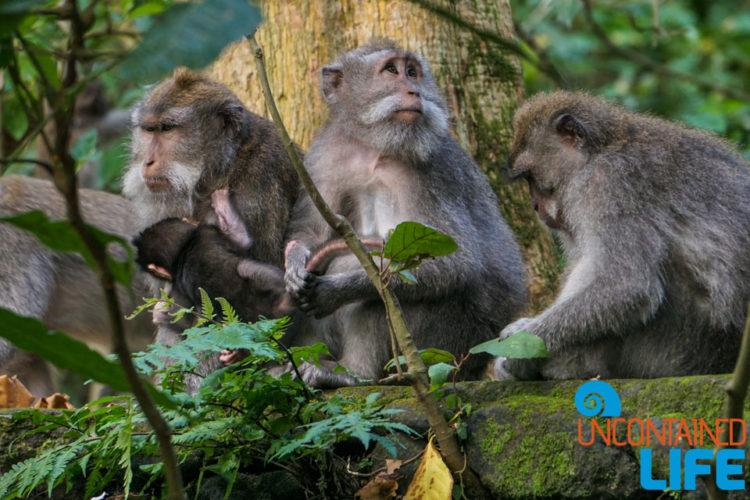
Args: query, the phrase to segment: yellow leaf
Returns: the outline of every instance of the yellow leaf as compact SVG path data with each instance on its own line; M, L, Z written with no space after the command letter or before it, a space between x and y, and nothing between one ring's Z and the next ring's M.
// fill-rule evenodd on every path
M452 496L453 478L448 468L444 463L441 457L432 444L432 440L429 441L421 462L410 484L403 500L450 500Z

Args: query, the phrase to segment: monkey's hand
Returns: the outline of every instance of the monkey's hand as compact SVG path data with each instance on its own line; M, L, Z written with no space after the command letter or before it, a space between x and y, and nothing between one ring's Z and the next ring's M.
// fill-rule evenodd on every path
M290 294L295 303L299 304L303 296L311 292L314 286L316 277L305 269L306 264L311 254L310 250L304 245L297 241L290 241L287 245L285 251L285 269L284 280L287 292Z
M220 354L219 359L222 364L226 366L236 363L240 361L249 355L249 351L242 349L223 349Z
M518 332L522 331L526 331L530 333L534 334L534 327L537 321L536 318L521 318L508 325L501 331L500 336L500 340L503 340Z
M329 275L319 276L311 275L312 279L308 282L310 286L302 289L295 300L299 308L308 315L320 319L333 313L346 302L349 297L348 289L344 283L339 283L339 278L344 276L339 274L337 275ZM355 296L352 291L351 296Z

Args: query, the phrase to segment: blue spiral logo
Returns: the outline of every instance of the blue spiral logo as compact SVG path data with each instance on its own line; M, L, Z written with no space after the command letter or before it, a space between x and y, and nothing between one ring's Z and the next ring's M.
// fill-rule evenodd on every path
M575 405L578 412L584 416L589 417L601 416L604 417L618 417L621 413L621 404L619 396L613 387L607 383L599 380L592 380L581 385L576 392L575 397Z

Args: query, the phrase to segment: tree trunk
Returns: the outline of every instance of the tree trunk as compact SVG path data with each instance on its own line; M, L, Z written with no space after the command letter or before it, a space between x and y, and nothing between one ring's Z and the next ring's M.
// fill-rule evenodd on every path
M555 289L559 266L552 240L548 232L538 221L528 199L525 183L508 184L503 171L512 133L512 116L522 95L522 79L518 59L498 47L409 1L368 0L345 0L334 2L328 0L288 1L260 0L265 20L256 36L265 54L271 85L282 117L293 139L304 149L308 147L315 131L327 118L327 110L320 91L319 70L344 51L365 43L372 37L389 37L405 48L422 55L428 63L450 107L454 133L463 147L473 155L490 180L498 195L502 212L514 231L523 250L528 271L527 279L532 297L531 310L536 311L549 302ZM268 116L255 72L255 63L249 42L241 41L227 48L210 70L211 75L228 85L250 109L264 116ZM482 29L495 31L509 40L512 36L512 23L508 1L450 0L436 3Z

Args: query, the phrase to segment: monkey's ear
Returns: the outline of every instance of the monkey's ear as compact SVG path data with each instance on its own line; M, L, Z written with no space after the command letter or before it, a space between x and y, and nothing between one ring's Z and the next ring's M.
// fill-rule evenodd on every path
M223 103L219 110L219 115L222 119L226 128L235 132L240 130L245 109L242 105L235 102L229 102Z
M338 99L338 91L343 79L343 66L339 63L323 67L322 72L322 88L324 97L328 103L335 103Z
M558 117L555 122L555 128L558 134L572 146L580 147L582 146L586 136L586 132L584 124L571 114L565 113Z

